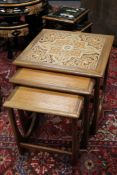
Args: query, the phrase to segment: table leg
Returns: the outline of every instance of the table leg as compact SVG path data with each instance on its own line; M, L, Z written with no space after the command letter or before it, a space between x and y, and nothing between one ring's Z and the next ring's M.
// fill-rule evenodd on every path
M97 78L96 81L95 85L94 98L94 114L90 130L90 134L92 135L96 134L97 127L97 123L98 117L99 116L102 109L102 106L104 99L105 92L107 80L108 75L109 61L108 61L105 72L102 86L102 93L100 98L100 88L101 90L100 85L100 78Z
M81 145L80 143L81 147L81 148L86 149L88 144L89 132L90 121L89 110L89 99L90 97L89 96L85 96L84 100L85 98L84 105L84 111L82 112L84 112L83 116L84 114L83 128L83 133L81 141Z
M109 64L109 60L105 71L105 72L103 84L103 88L102 91L103 89L103 94L105 94L106 85L107 83L108 74Z
M95 82L94 97L94 114L91 125L90 130L90 134L92 135L96 134L97 127L97 123L99 108L99 103L100 99L99 95L100 85L100 78L96 78Z

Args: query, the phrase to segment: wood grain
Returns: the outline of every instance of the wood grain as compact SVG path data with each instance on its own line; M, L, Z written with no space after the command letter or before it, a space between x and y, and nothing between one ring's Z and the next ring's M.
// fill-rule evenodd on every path
M22 87L16 87L12 92L8 99L5 101L4 106L4 107L21 109L21 110L25 110L34 112L38 112L51 114L69 117L74 118L79 118L80 113L83 105L83 97L77 96L79 95L75 95L64 93L56 92L44 90L34 88Z
M12 77L10 80L10 82L17 84L29 86L41 88L46 89L48 89L60 91L71 93L84 94L91 94L92 91L94 86L94 81L90 78L88 78L77 76L66 74L52 72L39 70L23 68L21 68L16 71L16 72Z

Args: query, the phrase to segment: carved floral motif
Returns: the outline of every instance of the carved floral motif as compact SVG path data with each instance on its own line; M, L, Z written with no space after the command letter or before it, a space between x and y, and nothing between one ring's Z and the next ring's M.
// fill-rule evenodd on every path
M82 33L80 32L75 32L51 30L43 30L37 43L34 44L30 51L26 53L25 57L22 57L21 60L27 60L38 64L42 64L46 63L62 66L77 67L85 69L90 69L95 70L99 60L99 58L105 42L105 37L100 35L95 35Z

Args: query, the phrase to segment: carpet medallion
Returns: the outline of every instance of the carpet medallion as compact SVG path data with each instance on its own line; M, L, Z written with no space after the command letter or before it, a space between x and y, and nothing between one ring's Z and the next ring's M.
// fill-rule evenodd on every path
M76 166L72 167L70 163L70 159L67 155L56 154L45 152L27 152L23 155L19 155L18 151L10 124L8 118L7 110L2 107L2 111L0 114L0 175L62 175L117 175L117 49L113 48L110 55L110 60L109 73L107 83L106 93L104 102L103 106L103 110L98 122L98 129L97 134L89 139L89 145L87 150L81 150L79 159ZM39 136L38 141L51 145L59 147L69 147L70 136L68 135L71 133L70 126L70 121L67 119L62 120L58 116L49 118L46 114L41 121L43 128L37 129L33 136ZM7 60L6 52L0 51L0 82L2 89L3 101L8 95L12 91L12 86L9 82L9 79L15 71L15 66L12 65L11 61Z

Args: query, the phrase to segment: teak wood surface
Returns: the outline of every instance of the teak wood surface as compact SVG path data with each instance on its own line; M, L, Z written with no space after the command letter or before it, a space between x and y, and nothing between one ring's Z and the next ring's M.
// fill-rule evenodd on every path
M66 74L53 72L39 70L24 68L19 68L13 76L11 77L10 82L17 84L28 86L36 87L46 89L48 89L60 91L71 93L83 94L87 94L87 95L92 93L92 90L94 86L94 82L91 78L87 78L73 75Z
M110 35L95 34L89 33L76 32L68 31L57 30L43 29L38 35L28 46L13 62L16 65L24 67L27 67L39 69L48 70L67 73L71 74L87 76L94 77L103 77L109 57L114 37Z
M24 87L16 87L12 92L8 99L5 101L4 106L4 107L13 108L35 112L39 112L44 113L57 115L64 116L72 118L79 118L83 103L83 97L81 97L77 95L70 94L57 92L44 90L40 89Z

